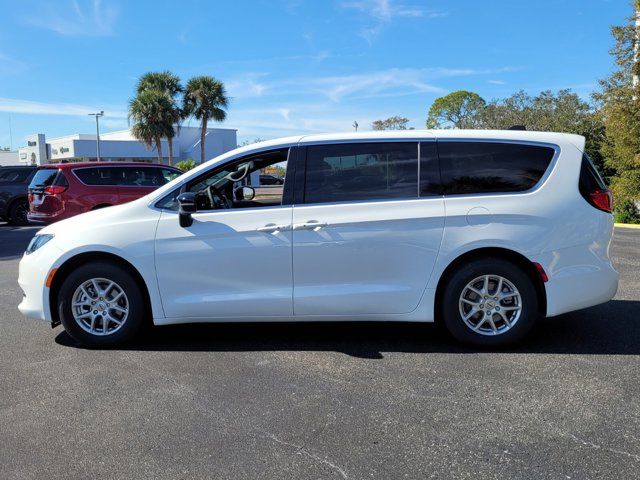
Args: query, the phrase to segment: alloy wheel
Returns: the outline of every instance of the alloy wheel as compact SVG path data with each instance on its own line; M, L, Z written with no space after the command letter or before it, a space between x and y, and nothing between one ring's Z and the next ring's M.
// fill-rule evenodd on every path
M459 312L466 326L476 333L483 335L500 335L511 329L519 320L522 310L522 298L514 284L504 277L497 275L489 274L475 278L464 287L459 298Z
M75 321L85 331L93 335L102 336L111 335L120 329L126 322L129 312L129 301L125 292L116 282L103 278L92 278L82 283L74 292L71 309Z

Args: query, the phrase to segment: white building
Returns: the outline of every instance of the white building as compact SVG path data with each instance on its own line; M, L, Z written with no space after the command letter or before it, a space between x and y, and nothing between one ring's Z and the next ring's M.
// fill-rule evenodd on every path
M51 163L85 161L95 161L97 157L96 152L96 134L75 134L48 139L42 134L34 134L26 137L26 145L18 150L18 159L21 164L36 165ZM100 161L145 161L158 162L156 147L148 149L144 144L133 137L129 129L100 134ZM197 163L201 163L200 154L200 127L179 127L173 140L174 162L191 158ZM236 129L218 128L208 128L206 136L206 160L207 160L237 147ZM164 163L168 163L168 145L166 140L162 140L162 151Z
M17 151L4 150L0 150L0 166L12 166L19 165L19 156Z

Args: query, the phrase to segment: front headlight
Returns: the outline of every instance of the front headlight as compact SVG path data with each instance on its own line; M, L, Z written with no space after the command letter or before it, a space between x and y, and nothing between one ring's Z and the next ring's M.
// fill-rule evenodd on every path
M53 239L54 235L52 234L42 234L38 235L35 235L30 242L27 248L25 253L28 255L34 252L40 248L52 239Z

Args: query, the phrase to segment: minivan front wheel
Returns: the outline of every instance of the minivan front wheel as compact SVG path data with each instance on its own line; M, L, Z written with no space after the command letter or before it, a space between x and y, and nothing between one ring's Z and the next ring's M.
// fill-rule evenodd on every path
M143 321L144 309L143 296L138 286L129 273L117 266L99 262L84 265L76 269L64 280L58 295L58 310L61 322L67 333L77 341L85 345L98 347L116 345L130 340L138 331Z
M443 294L443 315L445 324L453 336L461 342L478 346L501 346L515 342L523 338L531 329L538 315L538 301L535 289L529 277L517 265L499 258L477 259L459 268L449 278Z

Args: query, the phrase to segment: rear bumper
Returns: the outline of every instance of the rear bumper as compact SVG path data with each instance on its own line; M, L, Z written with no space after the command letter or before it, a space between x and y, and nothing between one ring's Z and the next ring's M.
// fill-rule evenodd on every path
M588 249L588 245L544 254L538 261L542 264L550 279L545 285L547 300L547 316L550 317L604 303L610 300L615 296L618 287L619 275L609 260L600 258Z
M67 218L64 211L57 212L53 214L46 213L35 213L30 211L27 215L28 221L37 224L49 224Z

